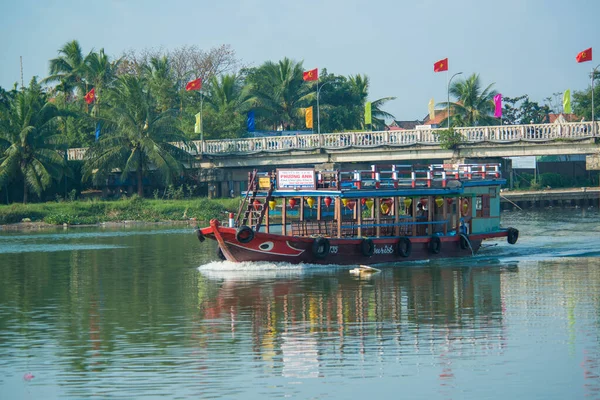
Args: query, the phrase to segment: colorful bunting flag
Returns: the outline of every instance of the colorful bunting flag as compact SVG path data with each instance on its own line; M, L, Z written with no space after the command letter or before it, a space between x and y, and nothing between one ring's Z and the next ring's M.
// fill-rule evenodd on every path
M99 122L97 122L95 132L95 141L98 141L100 136L101 130L101 123Z
M570 89L568 89L564 92L563 97L563 112L566 114L572 114L571 103Z
M85 95L84 99L87 104L91 104L95 99L95 88L93 88Z
M497 118L502 118L502 95L499 93L495 95L493 99L494 100L495 108L494 117Z
M372 107L371 102L367 102L365 105L365 125L369 125L372 124L372 116L371 111Z
M201 78L197 78L197 79L191 81L186 84L186 91L200 90L202 86L202 82Z
M306 81L313 81L318 80L318 68L315 68L315 69L303 72L303 80Z
M577 63L585 62L588 61L592 61L592 48L589 48L577 54L576 59Z
M305 110L305 121L306 127L312 129L313 127L313 107L311 106L312 107L307 107Z
M434 98L431 98L428 104L429 116L430 121L433 121L435 118Z
M448 69L448 58L445 58L445 59L437 61L434 65L434 72L438 72L447 71Z
M249 111L247 115L247 131L250 132L254 132L255 130L255 116L254 111Z
M194 130L195 133L201 133L201 113L197 113L195 116L196 120Z

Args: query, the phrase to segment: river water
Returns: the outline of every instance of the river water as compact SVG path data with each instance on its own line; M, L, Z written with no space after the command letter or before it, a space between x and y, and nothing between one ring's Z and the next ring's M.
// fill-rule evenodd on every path
M351 275L348 267L307 265L237 264L217 261L214 242L199 243L190 227L151 227L127 229L83 228L33 232L0 232L0 399L143 399L232 398L354 399L363 398L458 399L511 398L544 399L600 398L600 218L596 210L557 210L503 212L503 225L520 229L520 241L513 247L499 240L473 257L383 267L381 272L366 278Z

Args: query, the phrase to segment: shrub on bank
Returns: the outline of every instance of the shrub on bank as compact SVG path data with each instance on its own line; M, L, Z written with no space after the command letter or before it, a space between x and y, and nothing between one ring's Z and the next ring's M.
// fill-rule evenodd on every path
M65 223L74 225L93 224L104 222L116 222L125 220L154 222L163 221L180 221L194 218L199 221L207 221L213 218L223 219L227 212L237 211L240 199L213 199L203 198L183 200L160 200L144 199L134 196L128 199L113 201L102 201L98 200L66 202L55 202L31 204L14 204L6 206L0 206L0 224L18 223L26 219L60 225Z

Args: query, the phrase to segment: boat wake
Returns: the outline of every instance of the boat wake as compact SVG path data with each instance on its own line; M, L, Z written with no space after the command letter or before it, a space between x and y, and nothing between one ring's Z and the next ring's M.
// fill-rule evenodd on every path
M214 261L198 267L198 271L204 276L209 279L226 280L235 280L244 281L251 280L274 279L306 276L313 275L324 275L335 274L342 270L347 270L350 266L337 265L333 264L328 265L303 263L301 264L294 264L282 262L242 262L238 263L227 261Z

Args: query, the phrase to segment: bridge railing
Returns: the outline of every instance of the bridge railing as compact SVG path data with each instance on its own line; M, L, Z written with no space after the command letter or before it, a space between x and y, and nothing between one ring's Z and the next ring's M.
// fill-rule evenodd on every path
M237 139L226 139L198 141L192 141L189 152L194 155L200 153L208 155L251 154L262 152L281 152L297 150L316 150L322 148L332 150L342 150L350 148L375 148L383 146L397 147L419 145L429 145L434 146L439 144L439 129L419 129L415 130L350 132L314 134ZM556 124L505 125L455 128L462 136L464 143L473 144L488 142L495 143L507 143L523 141L534 142L544 142L558 139L575 140L598 137L600 123L596 122L580 122ZM75 148L68 151L69 160L84 160L86 148Z

